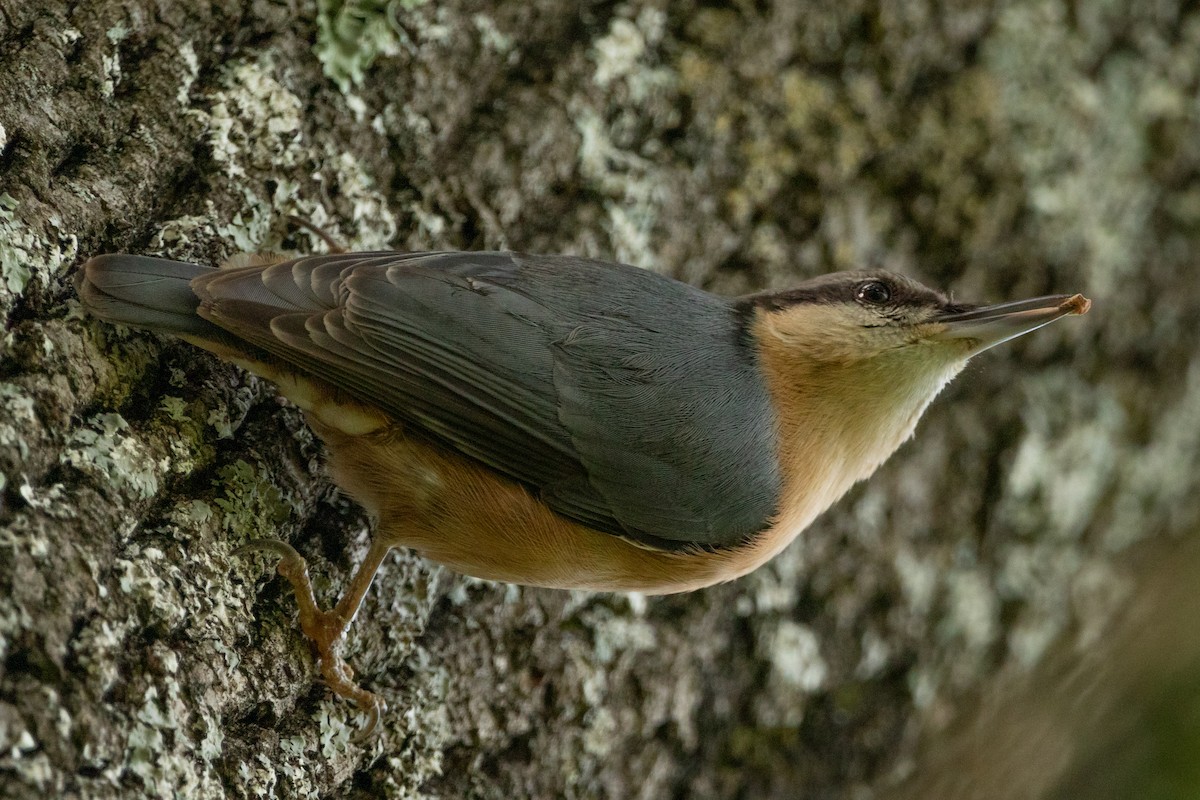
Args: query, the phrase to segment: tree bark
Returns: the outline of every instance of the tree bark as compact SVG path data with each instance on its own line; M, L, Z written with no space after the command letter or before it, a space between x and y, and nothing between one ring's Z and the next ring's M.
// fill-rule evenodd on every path
M0 1L0 551L0 797L900 798L1119 797L1132 785L1195 794L1195 733L1178 733L1197 703L1200 486L1200 278L1200 11L1184 3L786 2L475 3L456 0L97 0L89 3ZM931 408L912 442L769 565L736 583L680 597L647 598L531 590L464 579L403 552L389 558L352 631L348 657L365 684L390 702L378 738L351 744L357 713L319 686L290 592L262 560L231 555L248 538L282 537L308 556L323 601L334 600L366 548L368 521L323 478L320 445L268 385L172 339L102 325L81 314L69 278L86 256L121 250L213 263L240 251L323 249L321 239L288 223L288 214L314 222L354 249L514 249L625 260L726 294L782 285L829 270L882 264L981 301L1081 290L1097 301L1092 313L980 356Z

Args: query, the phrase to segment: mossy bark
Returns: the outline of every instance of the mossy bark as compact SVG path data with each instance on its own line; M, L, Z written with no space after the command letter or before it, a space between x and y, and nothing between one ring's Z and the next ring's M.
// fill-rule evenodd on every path
M98 0L88 3L0 1L0 700L0 796L111 797L1121 797L1121 786L1198 785L1177 720L1197 704L1200 475L1200 11L1180 3L784 2L479 3L364 0ZM366 545L366 521L322 478L320 446L267 385L173 340L99 324L81 315L69 278L84 257L117 249L213 262L239 251L322 249L319 238L288 225L288 214L311 220L354 248L508 248L625 260L725 293L785 284L830 269L885 265L978 300L1081 290L1097 301L1092 313L980 357L929 411L914 440L770 565L733 585L661 599L547 592L467 581L402 552L389 559L353 630L349 659L391 706L380 736L362 747L348 742L357 715L318 686L289 592L261 561L231 557L249 537L280 536L309 556L323 599L334 599Z

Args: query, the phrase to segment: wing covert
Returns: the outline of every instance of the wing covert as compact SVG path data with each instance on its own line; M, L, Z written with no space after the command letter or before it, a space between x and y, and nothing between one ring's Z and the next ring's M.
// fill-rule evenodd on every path
M383 410L538 492L554 510L594 528L664 547L733 545L761 529L774 510L778 492L773 415L728 301L634 267L562 257L534 257L508 253L381 253L318 255L261 267L220 270L192 281L206 319L301 370Z

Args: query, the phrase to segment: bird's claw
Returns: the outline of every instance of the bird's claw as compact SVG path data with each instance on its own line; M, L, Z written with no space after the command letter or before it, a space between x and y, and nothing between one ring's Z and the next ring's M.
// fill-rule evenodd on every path
M315 650L321 675L331 691L338 696L354 702L367 716L365 727L352 737L351 742L363 743L375 734L381 718L387 707L383 698L360 687L353 679L353 670L340 655L346 630L354 613L339 613L338 609L324 611L317 606L305 559L292 547L282 540L252 540L233 551L235 556L243 556L260 550L279 557L277 572L292 585L297 601L301 629Z
M366 719L364 727L353 735L350 740L352 744L363 744L374 738L377 734L380 721L387 708L386 701L379 695L368 692L362 693L371 699L365 704L361 701L357 703L359 709L365 713Z

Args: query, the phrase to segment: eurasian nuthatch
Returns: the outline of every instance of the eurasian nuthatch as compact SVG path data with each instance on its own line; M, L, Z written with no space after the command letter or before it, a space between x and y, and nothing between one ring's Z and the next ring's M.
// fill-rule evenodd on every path
M377 519L372 545L345 595L331 612L318 610L301 556L282 542L264 544L283 556L279 569L296 587L303 629L314 643L329 687L378 716L383 701L357 686L339 653L345 633L381 561L393 546L406 546L457 571L482 578L547 587L662 593L686 591L742 576L774 556L855 483L869 476L912 432L925 407L972 355L1070 314L1084 314L1091 303L1080 295L1062 295L985 307L958 304L912 280L882 271L834 273L785 289L726 299L642 269L594 260L500 252L367 253L315 256L220 269L135 255L105 255L86 262L76 282L85 307L102 320L171 333L271 380L297 405L328 448L332 479Z

